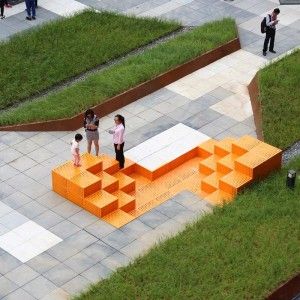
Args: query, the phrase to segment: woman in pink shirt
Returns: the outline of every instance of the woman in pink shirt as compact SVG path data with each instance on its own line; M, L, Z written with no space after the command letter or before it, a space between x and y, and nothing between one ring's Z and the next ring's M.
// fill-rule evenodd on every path
M125 159L123 149L124 151L124 141L125 123L125 119L122 115L117 114L114 119L115 123L115 127L111 130L109 130L109 133L113 135L113 141L116 155L116 159L119 163L119 165L120 169L124 168Z

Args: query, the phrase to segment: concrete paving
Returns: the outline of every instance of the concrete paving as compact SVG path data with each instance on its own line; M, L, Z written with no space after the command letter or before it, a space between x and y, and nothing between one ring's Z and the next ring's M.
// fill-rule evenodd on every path
M76 132L0 132L0 299L65 299L85 288L90 284L107 277L119 267L127 264L150 249L153 245L185 228L186 223L192 222L213 211L211 205L189 192L183 192L132 222L118 229L97 218L51 191L51 169L70 158L69 142ZM0 38L7 39L15 33L29 29L40 23L63 17L86 8L105 9L141 16L155 16L182 21L186 25L197 25L226 16L234 17L238 25L242 49L155 92L119 110L126 117L126 151L178 124L182 123L212 138L221 139L228 136L255 135L253 116L246 86L257 71L272 59L298 46L300 42L299 28L300 6L282 6L281 25L277 33L276 55L260 56L264 37L259 33L262 16L279 5L278 1L253 0L228 2L217 0L149 0L82 0L78 1L64 0L39 0L38 22L25 22L24 3L6 10L7 19L0 21ZM101 152L113 154L111 136L105 131L113 125L114 112L100 120L100 134ZM87 145L83 142L81 150ZM83 133L83 128L76 131Z

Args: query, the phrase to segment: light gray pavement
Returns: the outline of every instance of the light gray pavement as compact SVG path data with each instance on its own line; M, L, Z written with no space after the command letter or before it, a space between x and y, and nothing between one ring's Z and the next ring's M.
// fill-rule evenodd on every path
M92 283L107 277L117 268L127 264L137 256L142 254L159 241L183 229L187 222L192 222L213 210L205 201L188 192L183 192L158 207L119 229L113 227L52 192L50 175L51 169L69 158L69 143L75 132L0 132L0 245L0 299L66 299ZM41 0L38 15L39 22L61 17L89 6L98 9L107 9L140 15L158 16L180 20L187 25L198 25L214 19L232 15L237 22L243 49L234 54L184 78L119 110L126 118L126 150L127 150L181 122L213 138L220 139L227 136L255 135L252 112L249 108L249 97L245 88L255 72L268 61L260 56L263 37L258 33L261 15L278 5L277 1L254 0L244 1L237 0L229 3L218 0L203 0L199 1L179 0L173 1L157 0L146 1L136 0L82 0L78 1L68 0ZM299 10L287 6L281 8L283 12L282 18L284 25L278 31L277 48L279 55L299 45ZM38 24L25 22L22 3L0 24L0 37L7 38L12 34ZM114 113L101 119L100 124L101 151L112 155L111 136L105 131L111 127ZM266 59L276 57L269 55Z

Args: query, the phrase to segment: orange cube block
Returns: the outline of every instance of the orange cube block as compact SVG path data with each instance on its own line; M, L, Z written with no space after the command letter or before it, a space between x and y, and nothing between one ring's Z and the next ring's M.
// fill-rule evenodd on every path
M52 186L53 190L62 196L66 198L67 196L67 182L72 178L84 172L84 169L80 167L76 167L72 164L74 163L70 161L52 170Z
M92 155L88 153L84 153L81 157L81 161L82 167L83 168L88 171L94 174L99 173L101 170L102 172L102 161L99 157L95 156Z
M101 188L101 179L98 177L87 171L84 172L74 177L70 180L68 181L67 185L68 195L68 199L69 199L74 202L81 206L82 206L82 202L84 198L100 190Z
M214 147L217 141L213 139L211 139L207 141L198 146L198 156L202 157L200 158L205 158L209 157L209 156L214 154Z
M236 140L232 138L228 138L221 141L216 142L216 144L214 146L214 153L219 156L222 157L223 157L231 153L232 149L232 143Z
M118 209L118 198L115 196L103 190L101 190L83 199L83 208L87 210L93 214L99 217L103 217L108 214Z
M229 173L220 178L219 183L219 189L229 194L234 196L241 190L252 182L252 178L244 174L240 173L236 171L233 171Z
M207 176L211 174L217 170L217 162L220 158L220 157L216 155L212 155L202 160L199 165L199 172L202 174L207 175Z
M232 153L240 156L246 153L261 142L257 139L251 136L245 135L235 142L232 143Z
M117 191L113 193L118 199L118 203L119 209L120 209L126 212L129 212L135 209L136 208L136 204L135 197L132 196L122 191Z
M102 189L110 193L116 191L119 187L118 179L113 176L109 174L104 171L101 172L95 175L101 179L102 185Z
M116 172L118 173L113 174L113 178L114 177L118 180L119 184L119 189L126 193L127 193L131 192L135 190L135 183L136 183L134 179L128 176L121 172Z
M114 160L116 159L108 155L104 154L102 154L99 158L101 159L102 163L102 170L109 174L112 174L117 172L118 170L119 172L119 165L118 161Z
M235 164L235 169L240 172L245 174L255 179L259 179L267 176L270 172L280 168L281 166L281 160L282 152L281 150L265 143L261 143L256 146L252 148L249 152L240 157L236 159Z

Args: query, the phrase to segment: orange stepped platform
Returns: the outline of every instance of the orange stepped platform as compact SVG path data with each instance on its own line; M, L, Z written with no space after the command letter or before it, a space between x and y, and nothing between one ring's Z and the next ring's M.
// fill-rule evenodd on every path
M97 157L87 154L82 155L82 167L74 167L71 161L65 163L52 171L52 182L54 191L72 202L116 227L120 227L184 190L190 190L215 205L221 205L232 200L239 191L254 181L263 178L271 172L281 167L281 150L260 141L250 136L245 136L238 139L228 138L221 141L209 140L167 164L161 166L155 170L149 171L134 162L126 160L125 169L119 170L118 163L114 158L104 155Z

